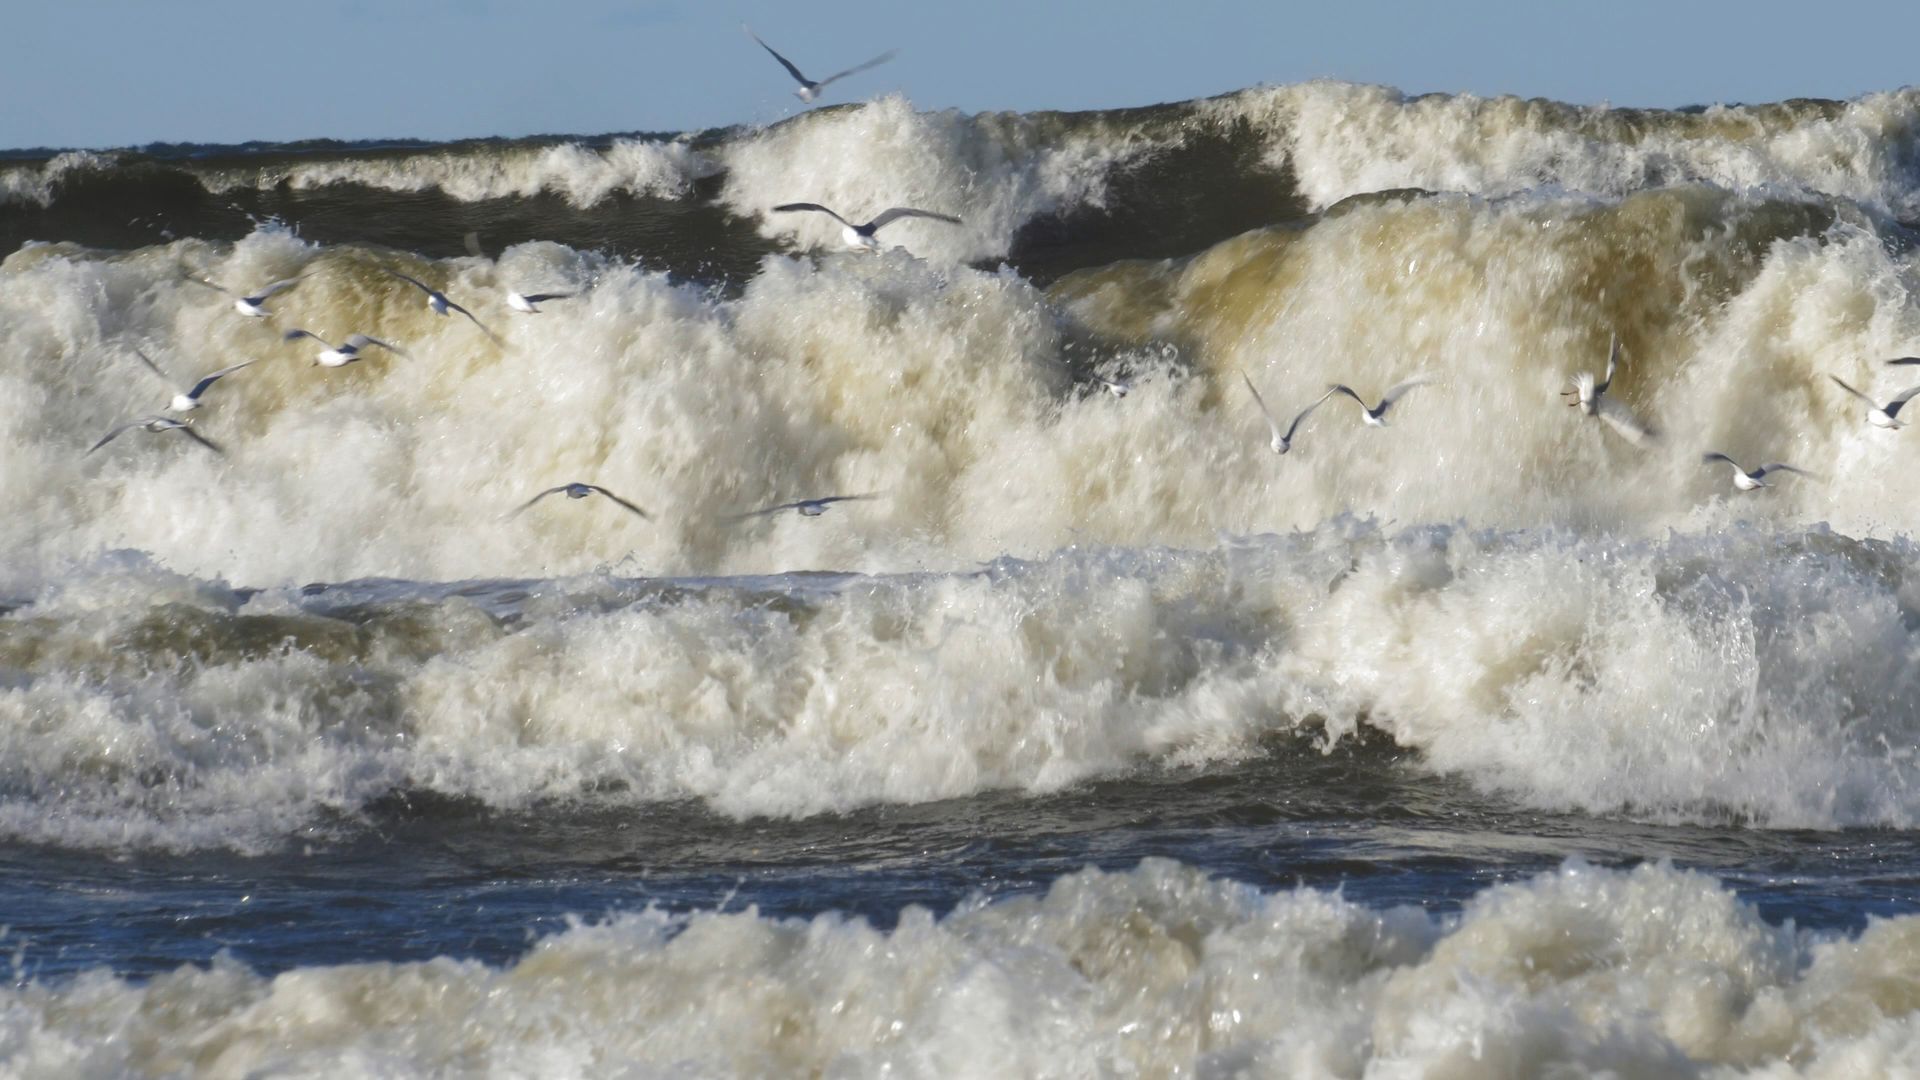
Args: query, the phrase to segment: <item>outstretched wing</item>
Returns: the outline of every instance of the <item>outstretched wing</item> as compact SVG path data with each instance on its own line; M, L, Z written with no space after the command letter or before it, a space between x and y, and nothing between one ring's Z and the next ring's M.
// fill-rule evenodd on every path
M457 311L469 319L477 327L496 345L504 347L504 342L500 338L475 316L461 305L448 300L446 305L453 310Z
M1273 438L1278 441L1283 438L1279 425L1262 397L1248 375L1244 371L1240 372L1247 387L1254 399L1269 427Z
M1806 470L1784 463L1775 463L1763 464L1757 471L1762 476L1774 472L1786 472L1804 476L1812 477L1816 475Z
M1920 365L1920 357L1909 356L1905 357L1896 358L1885 361L1887 365L1905 366Z
M854 227L836 212L825 206L813 203L792 203L772 207L775 212L815 211L825 213L849 228Z
M309 338L331 347L331 344L312 332L302 329L295 328L284 331L282 336L284 341L291 341L303 338Z
M1330 390L1319 398L1299 412L1293 419L1284 437L1286 442L1290 442L1302 422L1329 397L1334 393ZM1268 420L1271 424L1271 416Z
M198 433L185 423L181 423L171 429L177 431L217 454L224 456L224 450L214 442Z
M183 276L186 281L203 286L231 297L236 295L229 290L213 282L186 274L183 270Z
M381 267L382 271L387 274L410 284L431 296L436 291L419 280L389 268Z
M1601 397L1596 407L1598 417L1635 446L1644 446L1656 439L1656 433L1623 404L1611 397Z
M791 62L758 37L750 28L743 24L743 30L785 68L792 78L804 86L811 86L815 85Z
M358 350L368 345L374 345L404 357L411 356L405 350L388 342L362 334L353 334L345 341L345 346Z
M577 294L567 293L555 293L553 294L523 294L522 299L531 304L536 304L554 300L573 298Z
M729 516L725 520L729 522L737 522L755 517L771 515L782 511L795 509L805 504L806 500L801 500L763 508Z
M1383 410L1393 404L1413 388L1430 384L1433 380L1427 376L1422 375L1411 378L1393 386L1386 391L1382 398L1380 408Z
M1363 399L1350 387L1344 384L1331 384L1325 396L1330 396L1337 393L1349 397L1365 411L1368 407Z
M650 515L640 507L626 500L607 489L597 485L586 485L589 489L600 494L643 519L650 520Z
M272 282L255 295L247 299L257 302L265 300L298 284L307 275L300 275L295 277Z
M129 430L142 426L154 418L149 416L125 422L115 427L108 432L87 451L88 456Z
M133 351L140 360L152 371L170 386L174 385L171 377L140 349L136 347Z
M212 384L225 376L238 371L256 362L251 359L214 372L202 377L185 395L189 398L197 400Z
M894 207L881 212L866 227L876 231L890 222L903 218L911 217L928 218L954 224L962 224L961 218L953 216L914 208Z
M550 495L566 491L569 485L561 485L544 490L512 510L506 517L511 518L519 515L542 499Z
M1615 375L1618 361L1622 350L1621 343L1616 333L1612 338L1604 378L1594 384L1594 390L1596 394L1604 394L1608 389Z
M825 86L843 78L860 73L889 61L897 55L897 49L888 51L864 63L832 75L819 81L816 85L816 89Z
M1879 408L1878 404L1864 394L1836 376L1830 375L1830 379L1844 391L1866 404L1870 409ZM1916 388L1916 392L1920 392L1920 388ZM1908 392L1910 397L1912 392Z
M1702 455L1702 463L1707 464L1723 462L1744 473L1746 471L1733 459L1722 452L1707 452Z

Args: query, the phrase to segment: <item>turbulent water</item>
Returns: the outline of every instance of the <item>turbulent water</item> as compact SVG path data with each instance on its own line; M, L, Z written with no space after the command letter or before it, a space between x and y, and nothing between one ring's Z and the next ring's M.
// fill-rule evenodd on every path
M15 977L0 993L0 1063L19 1075L716 1075L1876 1076L1920 1070L1920 479L1905 432L1874 427L1836 377L1883 403L1920 376L1883 361L1920 352L1920 91L1670 113L1309 83L1143 109L1071 114L927 114L899 97L813 111L771 128L436 145L313 144L5 154L0 166L0 730L0 915ZM898 204L961 217L888 224L879 255L841 252L837 222L771 208L804 199L861 219ZM1369 399L1421 375L1376 429L1342 396L1321 403L1278 457L1249 380L1284 426L1339 381ZM190 431L109 434L207 372L253 361L208 389ZM1614 338L1622 349L1607 401L1639 418L1641 438L1562 404L1575 373L1602 374ZM358 331L399 347L328 369L296 326L334 343ZM1801 468L1743 493L1702 452ZM599 484L647 511L644 520L604 498L526 500L571 480ZM241 292L291 277L258 320L194 278ZM439 287L478 319L436 315L392 269ZM813 516L752 510L832 494L866 495ZM571 294L519 315L505 290Z

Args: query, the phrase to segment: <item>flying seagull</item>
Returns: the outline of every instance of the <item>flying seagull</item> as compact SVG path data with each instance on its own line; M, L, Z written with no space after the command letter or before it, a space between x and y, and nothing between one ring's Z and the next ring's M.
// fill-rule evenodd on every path
M1652 438L1652 432L1630 410L1613 398L1605 396L1615 375L1622 348L1617 335L1612 338L1604 377L1597 381L1591 372L1581 371L1574 376L1572 389L1561 391L1561 396L1574 398L1566 405L1579 408L1584 415L1599 418L1635 445L1643 445Z
M1362 408L1364 422L1369 426L1386 427L1386 413L1406 393L1416 387L1431 383L1431 379L1424 376L1417 376L1393 386L1384 394L1377 406L1370 407L1352 388L1343 384L1334 384L1329 388L1328 395L1338 393L1350 397Z
M522 313L535 314L540 313L537 305L547 301L573 298L577 293L522 294L512 290L506 290L506 302L511 309ZM487 259L477 231L469 231L463 237L467 252L476 258Z
M1735 489L1743 492L1772 486L1763 478L1771 472L1787 472L1809 476L1814 474L1784 463L1769 463L1749 472L1727 455L1717 452L1708 452L1703 455L1702 462L1706 464L1723 462L1733 467L1734 473L1733 482Z
M573 482L551 488L541 492L518 507L509 514L509 518L517 516L545 497L558 493L563 493L570 499L582 499L596 493L603 496L643 519L650 520L650 515L640 507L597 485L581 482Z
M812 103L826 86L845 77L866 71L890 60L896 55L897 50L890 50L864 63L818 81L810 80L791 62L758 37L751 29L743 24L743 30L775 58L800 85L793 93L804 103Z
M1292 422L1283 433L1276 419L1268 408L1259 392L1245 372L1241 371L1244 380L1270 429L1270 449L1277 455L1283 455L1290 451L1291 442L1303 420L1336 391L1330 389L1292 418Z
M1873 426L1889 429L1897 429L1905 426L1905 421L1899 420L1898 415L1902 409L1911 399L1920 394L1920 386L1913 387L1900 393L1883 406L1837 377L1830 375L1831 380L1849 394L1865 403L1868 409L1866 418ZM1897 364L1903 361L1888 361Z
M126 432L137 428L156 433L172 430L179 432L218 454L225 454L219 446L191 429L192 418L179 419L157 415L151 415L123 423L112 429L87 451L88 456Z
M827 207L812 203L791 203L773 207L774 212L814 211L827 214L843 225L843 240L850 249L865 252L877 252L880 246L875 235L880 228L901 218L916 217L927 218L961 225L961 218L919 209L899 207L889 208L867 223L856 226Z
M315 364L327 367L340 367L363 359L362 350L369 345L377 346L404 357L408 355L405 350L384 341L361 334L352 334L342 345L334 346L318 335L306 330L297 328L286 331L283 335L283 340L291 341L301 338L310 338L328 347L315 358Z
M215 382L256 362L255 360L247 360L204 376L186 391L176 391L167 408L175 412L187 412L201 407L200 398ZM164 381L172 384L172 378L141 350L135 347L134 352L145 365Z
M815 517L824 513L830 504L846 501L859 501L877 498L876 494L861 494L857 495L840 495L790 502L732 516L729 521L741 521L753 517L771 515L788 509L797 510L802 516Z
M304 280L307 275L300 275L295 277L272 282L255 294L244 296L208 280L188 276L186 280L217 291L233 299L233 307L241 315L256 318L267 318L273 314L262 305L266 300Z
M449 299L443 292L433 289L417 279L382 266L382 271L391 276L415 286L427 295L427 306L438 315L446 316L449 310L458 311L467 318L497 345L503 344L500 338L465 308Z

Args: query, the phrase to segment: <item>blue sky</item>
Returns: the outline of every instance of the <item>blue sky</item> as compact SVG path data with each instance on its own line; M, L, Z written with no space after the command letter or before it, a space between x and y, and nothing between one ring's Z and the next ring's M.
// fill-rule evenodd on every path
M1837 0L1816 4L1618 0L1610 4L1454 0L1448 3L1319 0L1316 4L1206 0L971 0L965 3L617 0L4 0L5 62L0 64L0 147L135 145L154 141L469 136L686 129L776 119L799 109L784 73L739 31L743 20L816 79L897 46L896 61L830 88L827 103L899 90L921 107L978 110L1125 106L1197 97L1252 85L1328 77L1390 84L1411 92L1460 91L1658 106L1810 96L1843 97L1912 83L1920 69L1920 5L1910 0Z

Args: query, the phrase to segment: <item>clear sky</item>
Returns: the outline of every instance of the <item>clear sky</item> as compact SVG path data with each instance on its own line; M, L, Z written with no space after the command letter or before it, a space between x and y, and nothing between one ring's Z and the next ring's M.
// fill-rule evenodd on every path
M1716 3L1687 0L1584 2L1321 0L1315 3L1192 0L978 0L940 5L880 0L548 0L0 0L0 147L136 145L155 141L472 136L689 129L779 118L800 108L785 74L739 31L743 19L815 79L897 46L894 62L831 87L827 103L900 90L921 108L1069 109L1146 104L1318 77L1390 84L1411 92L1458 91L1659 106L1811 96L1846 97L1920 80L1920 4L1912 0Z

